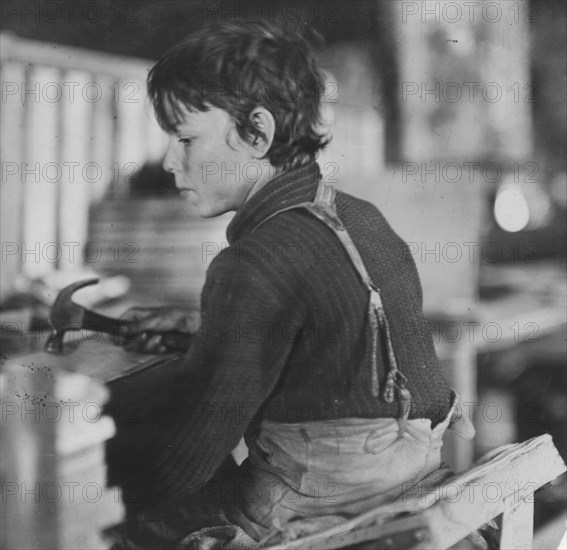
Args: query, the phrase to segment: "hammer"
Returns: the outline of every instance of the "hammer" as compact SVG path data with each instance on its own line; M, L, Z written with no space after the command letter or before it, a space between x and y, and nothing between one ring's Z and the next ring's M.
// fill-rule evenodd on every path
M63 338L66 331L84 329L102 332L116 336L121 335L127 338L134 333L135 324L131 321L107 317L89 310L75 303L71 298L74 292L84 287L98 283L98 279L94 278L76 282L69 285L60 291L52 307L49 320L52 332L46 343L45 350L51 353L61 353L63 346ZM192 337L188 334L176 331L164 332L144 331L148 337L157 335L161 336L163 346L173 351L188 351Z

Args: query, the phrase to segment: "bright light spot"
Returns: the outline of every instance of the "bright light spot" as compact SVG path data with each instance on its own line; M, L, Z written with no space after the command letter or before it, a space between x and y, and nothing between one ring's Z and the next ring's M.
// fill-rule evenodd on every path
M494 216L499 226L504 230L510 232L517 232L523 230L527 225L529 221L529 211L527 202L523 192L518 185L504 185L498 190L494 206Z

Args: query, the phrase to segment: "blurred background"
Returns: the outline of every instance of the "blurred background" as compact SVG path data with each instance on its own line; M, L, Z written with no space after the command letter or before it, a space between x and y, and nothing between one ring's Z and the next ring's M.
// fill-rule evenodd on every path
M204 221L174 194L172 178L160 168L167 140L155 121L145 94L145 78L153 60L208 20L253 21L264 18L323 39L317 53L327 79L322 109L334 140L318 159L325 181L376 204L408 245L422 277L425 312L447 375L469 409L479 432L474 444L447 445L454 464L461 469L491 448L550 432L563 457L567 458L566 290L565 277L567 203L566 148L566 10L564 1L355 1L127 1L57 2L41 1L5 2L2 7L2 170L1 195L2 269L0 296L3 356L11 357L44 348L48 311L60 287L91 274L101 277L101 284L77 293L78 301L115 316L133 305L181 304L197 309L208 262L226 243L224 230L232 215ZM542 538L565 510L565 480L538 495L535 521Z

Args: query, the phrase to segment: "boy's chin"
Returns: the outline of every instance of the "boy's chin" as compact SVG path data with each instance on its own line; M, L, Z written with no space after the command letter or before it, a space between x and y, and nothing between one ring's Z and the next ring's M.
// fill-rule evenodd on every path
M196 201L191 204L194 204L197 212L200 217L205 218L211 218L219 216L226 212L221 209L212 207L209 205L201 205Z

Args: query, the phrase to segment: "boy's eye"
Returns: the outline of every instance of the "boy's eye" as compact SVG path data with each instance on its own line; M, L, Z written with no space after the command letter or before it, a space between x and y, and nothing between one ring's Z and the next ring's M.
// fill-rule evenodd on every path
M191 145L192 141L193 143L194 138L179 138L179 140L178 141L186 146Z

